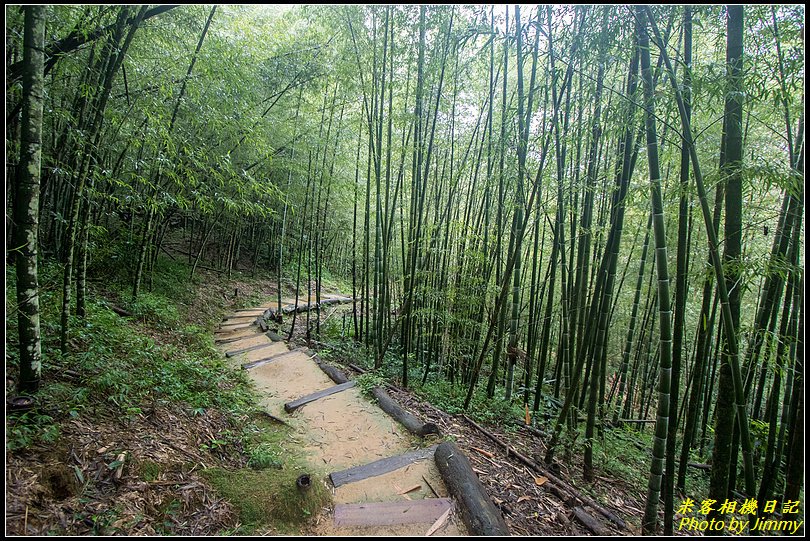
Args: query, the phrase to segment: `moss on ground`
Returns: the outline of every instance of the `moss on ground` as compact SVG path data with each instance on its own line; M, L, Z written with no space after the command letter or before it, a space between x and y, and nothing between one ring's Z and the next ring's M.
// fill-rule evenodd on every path
M296 485L297 478L305 472L301 469L295 468L257 470L246 468L235 470L229 470L221 468L211 468L202 472L219 493L238 510L240 520L248 531L263 525L272 524L277 527L294 529L303 524L331 502L331 494L323 479L313 476L310 489L301 492Z

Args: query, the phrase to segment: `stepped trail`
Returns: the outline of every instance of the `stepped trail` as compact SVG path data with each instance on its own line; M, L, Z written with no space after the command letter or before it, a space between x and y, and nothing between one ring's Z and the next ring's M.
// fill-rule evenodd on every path
M435 437L424 440L410 433L334 368L321 369L322 361L306 348L291 348L279 335L266 329L278 310L277 302L269 302L264 305L234 312L224 319L216 335L217 343L234 367L247 370L261 397L261 405L268 413L294 427L292 439L304 453L314 482L327 482L333 494L334 505L314 520L310 533L314 535L467 535L469 530L465 523L471 520L481 522L481 517L471 517L468 508L452 497L437 464ZM285 314L315 308L314 304L284 298L281 312ZM351 301L344 297L328 294L321 303L321 307ZM506 532L506 526L493 504L484 496L500 527Z

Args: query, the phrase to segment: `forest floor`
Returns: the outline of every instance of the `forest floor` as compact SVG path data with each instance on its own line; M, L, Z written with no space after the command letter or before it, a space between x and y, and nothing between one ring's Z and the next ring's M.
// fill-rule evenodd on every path
M243 485L289 481L275 469L255 469L257 459L290 463L289 475L311 466L313 455L323 462L323 471L408 448L414 443L389 419L372 421L383 432L358 439L349 425L335 438L333 428L351 420L346 408L369 409L357 388L306 406L294 416L292 432L256 417L256 405L275 413L283 402L311 391L313 383L285 376L286 391L281 392L271 364L255 382L253 394L240 391L248 386L243 370L227 370L228 363L213 346L213 330L224 314L246 306L272 303L277 291L274 281L240 276L224 281L221 274L202 271L203 286L171 300L179 306L178 314L165 315L164 306L145 294L141 305L127 304L125 295L96 281L87 327L74 337L71 356L56 355L49 315L45 313L46 349L51 355L43 369L42 403L34 414L6 415L6 533L13 535L51 534L210 535L234 533L327 535L340 534L321 511L335 502L357 501L380 488L370 481L316 500L312 507L298 506L287 510L266 507L274 498L293 498L266 488L246 510L234 504ZM488 423L474 412L449 414L418 394L389 387L390 396L422 420L432 422L465 453L514 535L589 535L595 532L578 518L583 508L603 535L638 535L645 493L644 445L622 435L604 441L605 455L626 457L605 464L592 483L581 480L581 453L561 454L553 474L627 523L623 530L575 497L559 499L549 478L530 468L492 439L492 435L531 461L546 453L542 438L513 420ZM347 328L345 306L323 309L320 322L330 324L333 338L340 340ZM330 362L357 363L340 350L313 340L307 344ZM297 314L294 347L305 343L307 314ZM383 478L384 485L410 489L416 469L404 477ZM436 534L454 533L464 528L455 522ZM439 488L434 471L418 472ZM7 371L7 397L13 393L13 379ZM131 317L117 315L110 309L125 307ZM231 337L250 334L247 330L231 328ZM160 388L180 377L179 389ZM425 496L424 485L408 497ZM632 451L609 450L616 443ZM329 382L318 369L319 385ZM164 378L151 382L154 371ZM299 429L309 426L306 438Z
M58 297L59 269L43 268L41 301L44 362L36 407L30 412L6 413L6 501L5 530L7 535L213 535L239 531L242 523L235 508L219 494L201 472L211 468L244 468L249 460L245 431L255 427L251 393L243 376L225 374L210 333L225 311L274 295L275 282L239 276L224 281L221 272L199 271L196 288L187 279L188 269L178 264L155 272L155 293L145 291L136 304L128 300L127 290L118 288L116 279L91 281L87 321L83 326L74 321L68 355L58 349ZM6 398L15 395L16 321L13 308L14 290L7 291Z
M638 525L645 496L623 480L600 476L586 486L586 493L559 493L548 490L553 483L547 477L530 469L502 446L492 441L494 436L525 457L543 456L545 448L539 437L527 429L491 427L485 429L464 414L450 415L411 392L389 385L390 395L403 407L423 420L439 425L445 438L453 441L466 454L493 501L501 511L514 535L624 535L641 533ZM353 388L351 397L348 391L322 399L303 408L306 412L304 429L299 424L299 436L304 449L331 466L333 460L340 462L361 463L392 452L387 443L390 433L365 434L356 439L357 425L350 403L356 408L359 393ZM328 378L310 361L304 366L301 359L286 358L282 361L251 371L258 388L274 397L263 400L263 405L275 414L283 415L282 405L286 401L330 385ZM364 481L359 490L365 492L366 502L370 492L384 499L397 498L397 493L388 494L393 486L400 487L411 484L407 479L377 478ZM320 348L320 352L331 360L341 360L354 367L356 359L342 358L325 343L303 340L306 333L306 316L300 313L296 319L297 344ZM581 496L601 501L599 506L625 522L625 529L599 515L582 504ZM572 456L565 456L567 466L556 470L557 478L564 477L577 487L583 482L576 474ZM346 534L325 526L332 523L328 514L317 519L314 528L308 532L315 535ZM420 534L419 527L409 531L376 530L365 528L359 535L391 535ZM348 449L330 437L338 426L349 434L354 446ZM362 495L357 491L347 493L344 486L336 492L336 502L354 501ZM335 315L351 309L335 307L324 311L320 318L339 320ZM391 420L391 433L398 432ZM432 477L432 482L442 486L441 482ZM419 479L410 472L411 481ZM294 300L286 299L283 304L290 304ZM315 439L315 449L309 444ZM285 326L290 323L288 314ZM327 435L322 440L318 434Z
M451 415L410 393L401 390L392 394L401 404L429 422L433 422L464 451L496 505L501 511L513 535L536 536L579 536L597 534L577 519L574 509L578 508L591 516L595 522L588 522L599 530L599 535L638 535L642 532L633 519L642 517L643 494L636 494L631 486L619 479L600 476L592 483L584 483L575 472L576 465L569 456L565 461L566 465L556 472L556 477L561 478L588 497L593 498L627 524L624 530L587 507L583 509L578 499L565 501L543 486L551 482L548 477L532 469L479 429L480 425L463 414ZM483 428L521 455L541 465L545 447L539 437L525 430L506 430L497 426L488 426Z
M563 457L564 467L554 467L557 479L564 479L585 497L598 501L600 505L625 523L624 529L585 506L576 494L564 493L562 498L555 494L548 477L531 469L503 446L493 441L493 436L537 465L541 464L545 448L540 438L524 427L509 425L488 424L484 427L464 414L449 414L413 392L389 385L389 395L403 407L423 421L437 424L445 438L452 441L465 453L488 494L502 514L512 534L523 536L565 536L598 535L637 535L641 533L640 524L645 494L623 479L597 475L593 483L586 483L582 480L573 457ZM594 520L588 522L590 528L577 518L577 514L584 513Z

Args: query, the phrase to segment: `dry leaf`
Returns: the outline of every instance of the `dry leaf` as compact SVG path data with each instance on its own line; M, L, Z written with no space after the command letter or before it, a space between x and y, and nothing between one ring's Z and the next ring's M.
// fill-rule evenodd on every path
M425 536L430 536L440 528L447 520L452 510L452 504L436 521L430 528L426 533Z
M541 486L547 482L548 480L548 478L544 476L539 476L541 477L535 477L535 483L537 486Z
M471 447L471 449L491 459L494 455L492 453L476 447Z
M532 496L522 496L518 498L517 503L520 503L527 500L531 500L533 499Z
M120 479L123 472L123 468L126 457L125 453L121 453L117 456L116 461L120 463L116 469L114 475L114 479Z

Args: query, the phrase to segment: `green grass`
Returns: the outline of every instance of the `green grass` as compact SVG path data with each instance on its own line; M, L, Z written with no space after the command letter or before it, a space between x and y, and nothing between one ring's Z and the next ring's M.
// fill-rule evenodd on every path
M284 533L295 534L300 526L331 502L331 494L319 472L309 469L297 443L293 441L290 427L276 425L258 416L243 432L243 440L248 458L247 467L238 469L210 468L201 472L211 483L219 494L231 503L238 512L241 525L235 534L250 535L269 525L280 530ZM305 473L311 474L312 486L307 492L300 492L296 486L296 478Z
M110 402L124 414L138 413L138 403L145 400L166 400L194 410L215 407L226 410L245 409L252 398L246 390L246 382L242 374L229 370L209 339L200 339L198 328L182 326L176 329L175 336L180 345L162 343L145 333L134 332L131 324L113 312L102 303L95 300L88 305L88 315L85 322L74 321L73 338L82 346L65 356L55 357L51 365L53 369L72 370L82 375L84 386L90 395ZM168 324L166 319L159 319L158 325ZM85 396L76 388L76 398ZM173 310L163 310L171 315Z
M639 432L636 427L628 425L604 430L602 438L597 438L594 442L594 455L596 464L608 475L625 480L639 493L646 493L650 467L652 444L652 431L648 429L643 432Z
M60 439L60 423L73 418L103 415L124 419L142 413L147 405L162 405L181 409L192 415L202 415L210 408L226 413L240 430L247 431L256 427L243 421L255 411L256 397L244 372L231 370L214 345L208 326L213 327L223 310L221 305L208 307L212 315L198 324L188 323L189 306L194 299L196 286L188 281L188 267L182 263L160 260L155 270L152 291L144 290L134 302L122 271L103 284L103 290L89 290L86 319L71 316L69 350L63 355L58 345L61 290L61 266L46 260L41 268L41 323L43 342L43 370L36 410L13 416L7 426L7 450L16 451L38 444L55 445ZM7 311L11 316L6 328L16 329L14 270L7 271ZM17 374L18 349L14 343L16 332L7 335L7 369L10 374ZM133 317L123 317L112 310L110 305L116 305L132 313ZM228 442L212 440L204 445L214 447ZM237 431L226 436L236 440L244 436Z
M414 376L412 390L423 399L431 403L450 414L466 413L470 418L478 422L494 424L506 429L517 426L521 422L525 414L520 399L510 403L502 398L504 393L502 388L497 388L493 398L486 398L486 385L480 385L476 388L469 406L466 412L463 407L467 392L467 386L453 385L444 379L438 380L428 380L425 384L421 384L421 378Z
M139 478L147 482L151 482L157 480L163 468L161 464L150 460L141 460L136 466Z
M370 396L373 388L376 387L385 385L386 380L378 371L370 371L356 377L355 380L357 385L363 394Z
M127 303L127 308L137 319L143 323L150 324L159 329L170 329L175 328L181 324L181 317L175 305L169 302L165 295L145 291L140 293L136 300Z
M294 447L288 448L290 433L289 427L271 423L258 417L244 432L244 439L248 460L247 465L256 470L269 469L267 468L281 469L285 463L291 463L290 458L299 459Z

